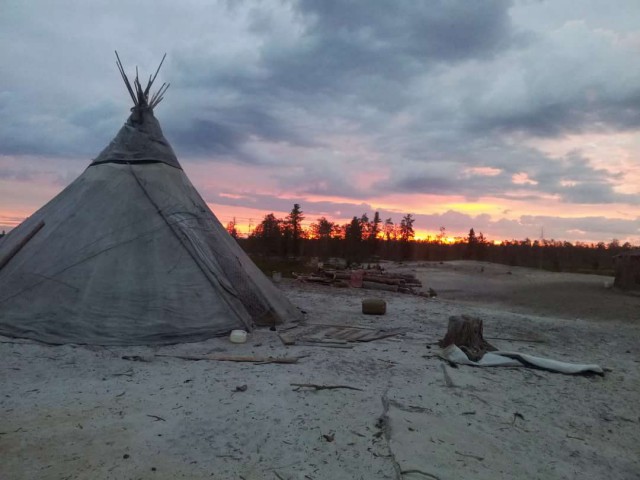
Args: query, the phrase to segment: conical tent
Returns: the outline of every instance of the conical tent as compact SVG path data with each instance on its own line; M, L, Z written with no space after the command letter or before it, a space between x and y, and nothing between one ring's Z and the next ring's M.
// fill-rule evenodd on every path
M33 339L49 343L74 343L106 345L161 344L196 341L227 333L234 328L251 329L255 325L271 325L299 318L300 313L253 263L215 217L186 176L153 114L153 109L162 98L165 86L149 100L148 96L152 78L144 91L136 78L135 93L121 70L135 104L130 117L114 139L78 178L53 199L12 231L0 243L0 334Z

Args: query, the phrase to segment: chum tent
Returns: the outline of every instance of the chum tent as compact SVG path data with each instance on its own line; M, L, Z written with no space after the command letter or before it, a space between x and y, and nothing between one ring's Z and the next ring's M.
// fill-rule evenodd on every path
M253 263L215 217L184 172L152 112L169 85L164 85L149 99L149 93L157 72L143 90L137 77L132 88L118 59L118 66L134 103L130 117L113 140L77 179L0 241L0 335L27 338L54 344L69 343L109 345L162 344L198 341L227 333L233 329L251 330L255 325L272 325L299 319L300 313L283 294Z

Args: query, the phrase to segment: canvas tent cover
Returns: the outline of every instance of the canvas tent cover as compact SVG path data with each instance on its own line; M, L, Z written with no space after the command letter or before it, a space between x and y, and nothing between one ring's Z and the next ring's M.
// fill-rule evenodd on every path
M57 196L7 235L0 247L0 287L0 334L34 339L50 343L75 343L109 345L162 344L202 340L238 328L250 329L256 324L269 325L299 318L300 314L271 281L263 275L219 222L185 175L150 108L136 108L116 137L79 177Z

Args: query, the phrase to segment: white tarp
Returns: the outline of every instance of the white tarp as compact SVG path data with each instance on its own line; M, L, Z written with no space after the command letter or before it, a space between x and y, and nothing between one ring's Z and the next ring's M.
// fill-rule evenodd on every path
M603 374L604 370L599 365L593 364L577 364L564 362L517 352L505 351L500 351L488 352L479 361L472 361L467 356L460 348L452 344L442 350L439 355L443 359L456 364L476 366L479 367L512 366L531 366L551 371L567 374L574 374L591 372L594 373Z

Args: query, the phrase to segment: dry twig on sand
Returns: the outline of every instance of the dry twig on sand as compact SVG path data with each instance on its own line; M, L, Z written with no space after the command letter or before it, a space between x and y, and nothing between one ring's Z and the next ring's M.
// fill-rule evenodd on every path
M417 474L422 475L426 478L432 478L430 479L440 480L440 477L437 476L433 474L416 469L412 469L408 470L403 470L399 473L402 475Z
M275 363L282 364L292 364L297 363L299 359L304 358L304 356L292 357L268 357L246 356L234 356L212 355L200 355L196 356L192 355L178 355L156 354L156 357L163 357L176 358L185 360L198 361L204 360L215 361L244 362L250 363L263 364Z
M546 343L546 341L542 339L522 338L522 339L506 337L493 337L487 336L486 339L497 340L509 341L513 342L534 343Z
M303 388L311 388L315 390L315 391L333 389L348 389L352 390L363 391L363 389L351 386L345 385L323 385L304 383L292 383L289 385L296 387L293 391L298 391Z
M465 457L473 458L474 459L479 461L483 461L484 459L484 457L476 456L477 455L466 454L456 451L455 450L455 454Z

